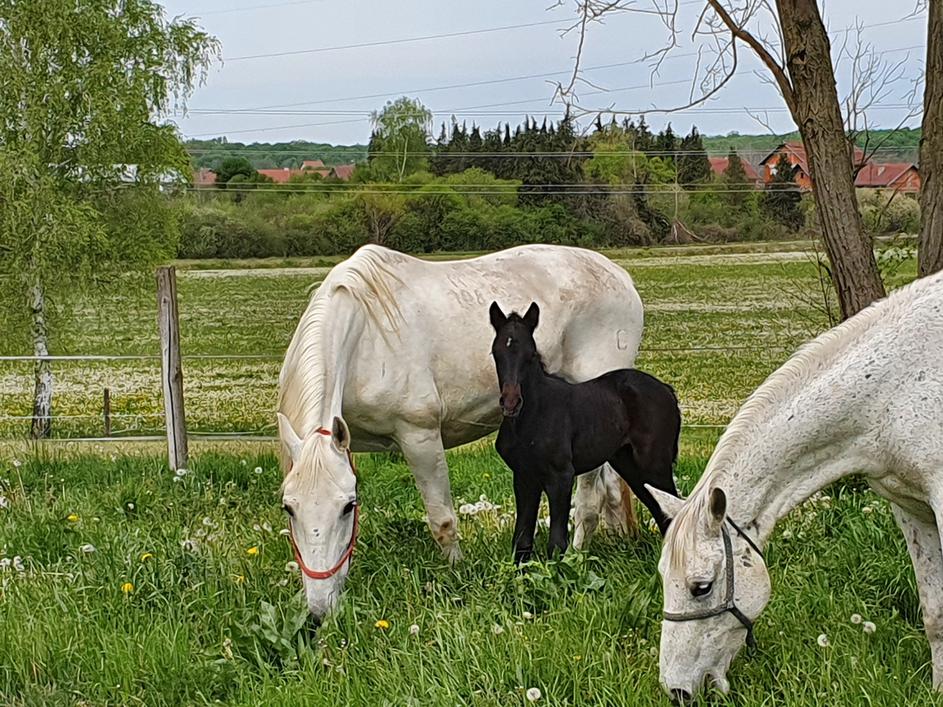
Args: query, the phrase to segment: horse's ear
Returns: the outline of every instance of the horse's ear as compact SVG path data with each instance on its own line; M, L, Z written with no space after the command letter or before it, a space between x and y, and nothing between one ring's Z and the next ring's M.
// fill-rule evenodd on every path
M496 301L493 301L489 310L490 321L493 328L498 332L507 322L507 318Z
M341 417L337 416L333 418L332 429L332 440L339 450L346 451L350 448L350 434L348 426Z
M662 490L644 483L645 488L651 494L664 515L671 519L675 517L680 510L684 503L684 499L680 498Z
M291 459L293 463L297 463L300 456L303 444L302 439L298 436L290 422L286 416L278 411L277 416L279 431L279 435L282 442L287 448Z
M523 318L523 322L527 325L531 332L535 330L539 321L539 307L536 302L532 302Z
M720 487L715 487L711 489L709 500L709 509L710 515L709 522L709 526L712 532L720 532L723 523L726 517L727 501L724 491Z

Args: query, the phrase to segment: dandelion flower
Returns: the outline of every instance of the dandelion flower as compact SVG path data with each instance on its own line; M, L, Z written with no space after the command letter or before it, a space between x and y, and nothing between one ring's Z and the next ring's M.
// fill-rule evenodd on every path
M413 636L417 636L420 632L420 627L416 624L412 624L409 628L409 633Z
M142 554L140 558L141 562L143 562L151 558L153 558L153 554L149 552L146 552Z
M876 625L872 622L866 621L862 623L862 628L865 634L873 634L876 630Z
M381 619L375 622L374 627L381 630L386 630L390 628L390 624L387 620Z
M272 527L268 522L264 522L262 525L262 530L268 533L272 532L273 528Z
M235 575L234 574L233 579L236 584L243 584L245 581L245 576L243 575Z
M20 460L16 459L12 460L12 465L16 468L17 468L21 467L22 463Z
M536 702L540 700L542 696L540 689L535 687L527 689L525 694L526 698L529 702Z
M459 509L459 513L462 515L474 515L476 511L475 506L471 504L462 504Z
M263 470L261 466L257 466L254 470L254 473L259 475L263 473Z
M128 502L126 505L127 510L131 511L135 510L135 504L132 502Z
M820 647L824 648L829 646L829 640L826 634L820 634L817 639L817 643Z
M18 555L13 557L12 564L13 568L18 572L25 572L25 568L23 564L21 556Z
M862 618L860 614L855 613L851 615L850 620L852 624L857 625L862 623Z
M864 506L862 509L862 513L865 514L869 514L873 513L873 507L869 506Z
M72 513L67 516L67 521L73 523L77 522L81 519L80 518L77 514L73 513Z
M202 524L207 527L216 527L215 523L212 519L208 517L204 517L202 520Z
M89 554L95 553L97 550L94 545L90 544L85 544L80 547L80 550L82 553Z
M252 527L253 531L257 532L261 532L262 529L260 525L258 524L254 524Z
M531 620L535 617L534 616L531 612L527 611L522 612L522 617L526 620Z
M573 658L574 661L578 661L577 662L582 660L582 656L580 655L574 655Z
M504 630L504 628L498 624L494 624L492 628L492 631L495 636L503 634Z
M10 507L9 501L6 496L0 495L0 509L6 509Z
M189 470L185 468L182 467L175 470L175 475L177 478L181 478L189 474Z
M8 558L0 558L0 570L5 570L10 567L12 561Z
M184 551L191 552L195 552L198 548L198 542L194 540L190 539L186 539L181 542L181 547Z
M126 582L121 585L121 591L126 595L131 593L134 589L134 585L130 582Z
M285 566L285 570L289 572L297 572L299 569L299 564L295 561L289 561Z
M255 556L259 554L259 548L256 546L252 546L246 550L246 553L251 556Z

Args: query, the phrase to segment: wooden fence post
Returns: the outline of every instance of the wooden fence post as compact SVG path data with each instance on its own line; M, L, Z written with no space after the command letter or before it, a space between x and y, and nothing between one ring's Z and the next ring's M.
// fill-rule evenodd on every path
M183 395L183 378L181 362L178 309L177 304L175 269L171 267L160 267L157 272L158 294L158 312L161 352L161 371L170 468L174 470L186 467L188 462L188 452Z
M104 428L104 437L111 437L111 405L110 390L105 387L103 394L103 406Z

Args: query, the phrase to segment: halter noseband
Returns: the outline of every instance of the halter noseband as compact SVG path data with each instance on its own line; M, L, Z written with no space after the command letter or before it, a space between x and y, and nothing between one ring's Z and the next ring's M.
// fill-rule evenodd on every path
M294 537L293 524L289 518L289 537L297 564L304 575L312 579L327 579L335 575L352 557L355 548L359 530L359 504L355 502L353 510L353 526L351 536L347 548L334 566L327 570L321 571L312 570L307 566L302 557ZM355 478L357 476L352 453L348 447L346 451L351 471ZM316 433L329 437L333 434L323 427L316 429Z
M729 532L724 524L722 532L725 554L726 576L725 598L723 602L718 606L688 613L682 613L664 612L663 616L666 621L681 622L710 618L729 612L740 622L747 631L746 643L750 649L756 649L756 643L753 631L754 623L736 606L735 599L734 565L733 558L732 545ZM762 559L763 555L757 546L736 523L729 518L725 519L734 529Z

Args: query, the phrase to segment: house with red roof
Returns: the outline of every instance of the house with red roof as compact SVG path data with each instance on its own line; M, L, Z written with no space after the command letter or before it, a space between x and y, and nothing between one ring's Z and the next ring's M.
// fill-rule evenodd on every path
M919 171L913 163L878 163L866 159L866 153L861 149L855 146L853 158L856 165L862 165L855 179L855 186L859 188L890 189L914 193L919 191L920 185ZM780 145L763 159L760 163L763 170L763 180L766 184L772 180L779 161L780 155L784 155L792 166L794 179L803 191L811 190L812 183L806 150L801 142L787 142Z
M331 169L329 177L330 176L342 181L348 181L353 174L356 168L356 164L345 164L343 165L337 165Z
M719 178L723 177L729 165L729 160L728 156L716 156L708 158L710 163L711 169L714 175ZM741 162L748 182L755 188L761 188L763 184L763 180L761 179L753 165L741 158Z

